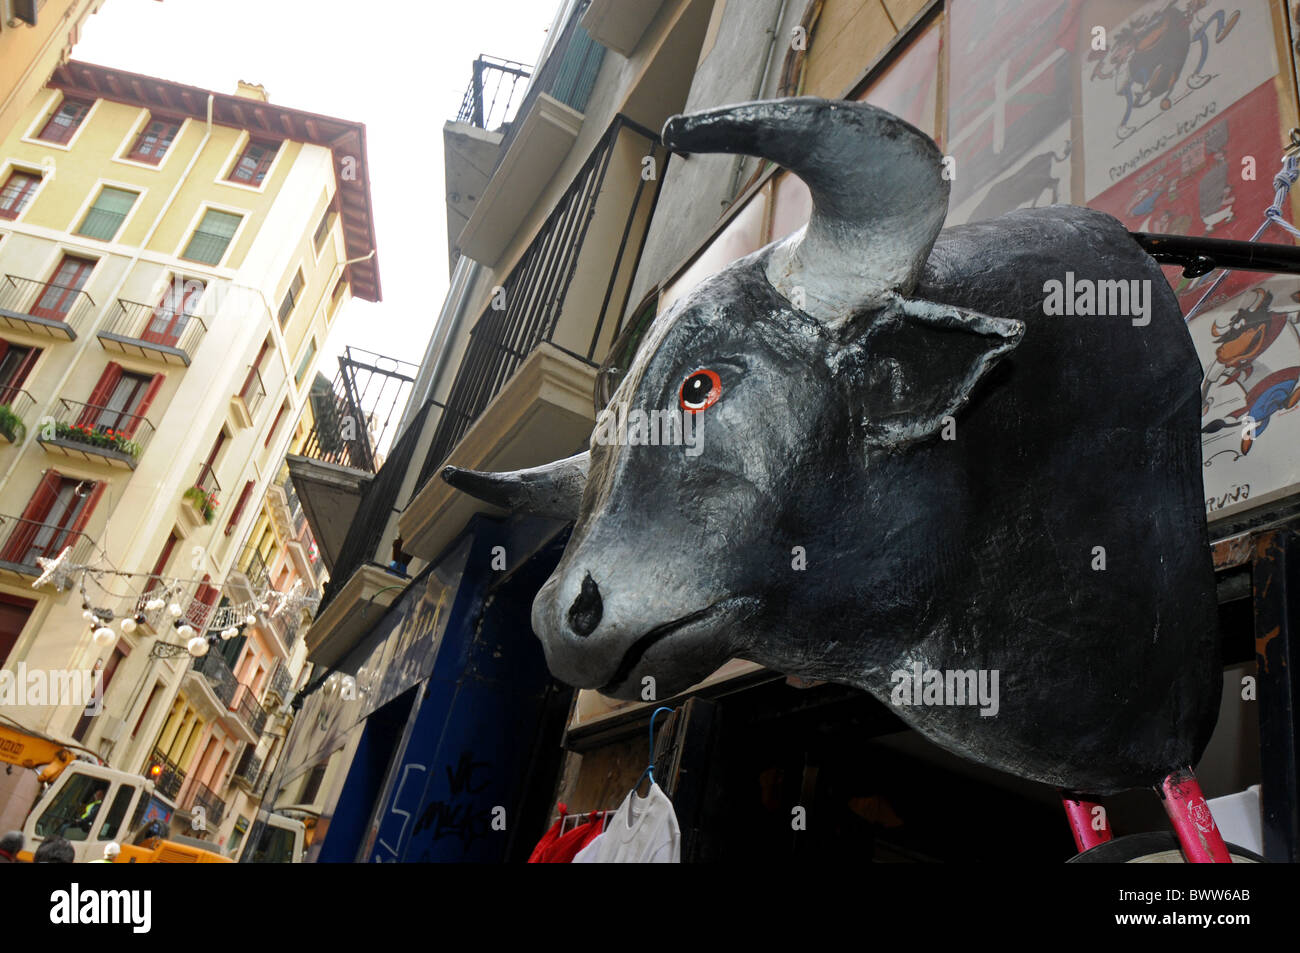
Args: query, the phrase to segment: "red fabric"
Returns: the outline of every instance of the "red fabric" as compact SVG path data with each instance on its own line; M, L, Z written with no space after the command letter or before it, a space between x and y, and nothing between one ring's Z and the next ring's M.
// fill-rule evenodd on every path
M596 812L592 812L585 821L580 822L577 827L565 833L560 833L565 817L565 806L560 804L561 817L541 839L529 859L528 863L571 863L576 855L603 831L603 818L597 819Z

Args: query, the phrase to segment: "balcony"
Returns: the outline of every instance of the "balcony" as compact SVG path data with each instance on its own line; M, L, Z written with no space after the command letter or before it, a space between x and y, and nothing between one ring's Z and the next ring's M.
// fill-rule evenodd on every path
M36 561L39 557L53 558L66 547L71 547L69 562L83 565L90 561L95 548L93 541L83 533L69 531L63 527L14 516L0 515L0 533L4 533L5 541L0 550L0 568L24 576L38 577L43 573Z
M27 431L26 425L35 406L35 399L25 390L13 388L0 388L0 436L12 444L19 444L25 439Z
M484 130L494 130L509 124L522 100L532 68L522 63L486 55L481 55L473 61L471 78L455 121L469 124Z
M178 796L187 774L159 750L155 748L150 757L147 771L149 779L153 781L157 792L172 801Z
M273 701L282 704L288 700L292 686L292 677L288 667L284 661L279 660L268 683L266 700L269 705Z
M76 339L78 334L91 319L97 306L86 292L67 286L7 274L0 281L0 324L15 330L33 332L70 341Z
M631 57L647 27L662 7L662 0L593 0L581 17L582 25L594 40L626 57Z
M251 795L255 791L262 768L262 759L257 756L255 746L250 744L246 746L231 777L231 783L242 788Z
M239 429L250 427L266 396L266 390L258 368L250 365L248 374L239 392L231 398L231 411L233 417Z
M99 342L105 349L173 364L188 366L197 347L207 330L205 321L193 314L118 298L117 306L107 323L96 332Z
M247 733L242 740L255 744L265 728L268 713L257 700L251 687L246 684L239 684L233 700L229 707Z
M253 544L248 544L238 558L228 581L234 588L238 601L249 601L260 598L270 585L270 577L269 570L261 553Z
M147 418L102 406L92 405L60 398L54 410L52 426L42 425L37 440L48 452L95 462L104 462L114 467L134 470L139 457L147 447L154 434L154 426Z
M210 651L204 656L192 659L190 670L206 678L208 686L219 702L222 710L229 710L238 686L236 679L221 653Z
M184 810L192 815L200 808L203 812L206 827L214 827L220 824L224 815L225 807L225 802L202 782L196 782L192 787L186 799Z
M193 528L209 525L214 521L220 503L219 496L221 488L210 465L204 463L200 470L199 476L192 485L184 490L181 506L182 519Z

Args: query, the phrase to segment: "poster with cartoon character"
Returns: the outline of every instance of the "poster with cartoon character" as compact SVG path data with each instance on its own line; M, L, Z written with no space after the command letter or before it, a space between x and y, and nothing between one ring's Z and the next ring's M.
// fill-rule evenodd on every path
M1220 307L1194 317L1188 324L1205 369L1202 385L1202 434L1207 516L1213 519L1292 493L1300 484L1300 351L1300 280L1293 276L1255 276L1250 287Z
M1136 4L1130 0L1095 0L1085 6L1080 19L1089 40L1089 49L1080 66L1080 99L1082 126L1084 181L1083 201L1088 202L1192 135L1262 85L1271 82L1277 71L1270 4L1261 0L1153 0Z

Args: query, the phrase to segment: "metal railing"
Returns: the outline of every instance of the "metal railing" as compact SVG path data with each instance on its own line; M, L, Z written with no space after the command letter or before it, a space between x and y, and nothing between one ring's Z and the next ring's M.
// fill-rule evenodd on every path
M232 782L242 783L250 790L255 788L262 769L262 759L256 755L256 747L250 744L246 746L240 758L232 775Z
M497 309L490 302L474 326L451 388L419 480L422 486L441 466L475 422L527 358L543 341L552 343L602 187L611 157L624 127L647 139L652 149L658 142L656 134L620 116L614 120L513 270L503 281L505 308ZM642 194L638 187L628 211L623 244L610 277L601 311L595 317L591 345L586 355L572 355L594 366L598 364L596 348L626 245Z
M188 363L207 330L206 323L196 314L118 298L116 310L111 312L111 318L96 331L102 341L105 335L112 335L113 340L134 342L141 350L167 350L181 352Z
M237 717L246 724L254 735L259 735L263 732L267 719L266 711L256 698L250 685L242 683L237 686L235 696L228 706L231 711L236 713Z
M250 417L254 417L266 395L266 391L259 370L256 366L250 365L248 375L237 396L241 398Z
M268 683L268 694L273 694L282 702L288 699L292 684L292 677L288 667L283 660L279 660Z
M585 112L606 49L591 38L579 22L586 5L582 4L571 16L549 54L538 70L516 114L516 118L526 116L540 93L545 93L579 112ZM500 145L496 164L499 166L523 123L516 120L505 135Z
M386 441L392 434L419 370L417 365L349 346L338 359L339 368L333 382L327 382L319 374L308 393L315 422L299 453L305 457L373 473L381 466L380 456Z
M484 54L473 60L471 77L455 121L467 123L486 130L494 130L511 122L524 94L532 68L526 64Z
M25 438L27 417L36 404L34 398L23 389L5 387L0 389L0 434L11 443L20 443Z
M269 586L270 576L269 570L259 550L252 543L245 547L236 563L237 570L244 575L254 593L260 592L263 588Z
M214 693L226 707L230 708L237 688L239 684L224 657L218 652L210 651L206 654L191 661L191 669L206 677Z
M0 549L0 561L19 568L24 574L38 576L42 571L36 561L39 558L54 558L64 547L72 547L68 562L79 564L88 562L95 548L92 538L80 532L71 532L63 527L16 516L0 515L0 533L4 533L4 542Z
M219 825L224 815L225 802L203 782L196 782L190 790L186 803L185 810L192 814L198 808L203 808L206 824Z
M211 466L206 463L201 466L199 475L191 486L186 490L185 504L193 507L206 523L211 523L215 516L220 502L219 497L221 487ZM202 503L196 501L195 496L190 490L197 490L202 496Z
M186 772L169 759L161 750L155 748L150 757L148 775L155 785L156 791L166 797L174 799L178 796L186 776Z
M94 405L60 398L54 408L52 433L43 427L38 440L43 443L53 443L66 447L73 446L85 453L93 453L109 459L123 460L133 466L153 438L155 427L146 417L99 405Z
M90 295L78 288L6 274L0 282L0 319L12 328L16 320L29 327L38 327L50 334L59 333L73 340L91 317L96 307Z

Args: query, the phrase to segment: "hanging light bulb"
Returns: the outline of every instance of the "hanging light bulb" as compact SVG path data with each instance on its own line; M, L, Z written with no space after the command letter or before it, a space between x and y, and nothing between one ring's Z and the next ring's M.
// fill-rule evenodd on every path
M159 598L149 599L145 604L145 609L149 611L156 611L163 608L166 604L164 599Z
M83 619L89 622L94 622L96 617L93 612L89 609L85 609L82 613Z
M256 616L250 613L245 619L245 624L251 626L256 625L257 621Z
M125 617L120 622L120 626L123 633L131 634L136 629L137 625L136 620L130 617Z
M260 610L264 613L269 612L270 608L269 603L264 602L260 606Z
M182 624L177 629L178 635L182 638L191 638L197 635L195 628L188 624Z
M137 626L146 624L146 619L144 613L137 613L134 618L134 620Z
M105 626L101 626L93 631L93 640L97 646L106 646L112 643L115 638L115 634L112 629Z
M197 635L187 641L187 649L190 654L195 657L201 657L207 654L209 647L206 638Z
M227 641L234 637L238 634L238 629L234 627L228 627L222 630L221 629L220 637L223 641Z
M182 607L177 603L173 602L167 606L170 615L174 617L179 617L182 613Z

